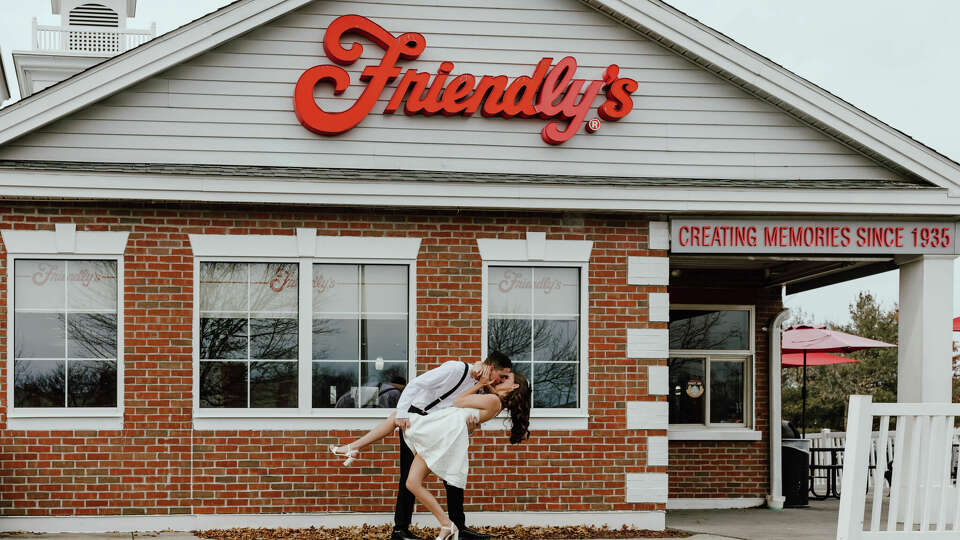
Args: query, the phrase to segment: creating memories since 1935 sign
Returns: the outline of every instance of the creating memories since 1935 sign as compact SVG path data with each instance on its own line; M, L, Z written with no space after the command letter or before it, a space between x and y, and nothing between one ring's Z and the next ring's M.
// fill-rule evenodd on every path
M471 116L479 112L485 117L522 118L542 118L549 121L541 132L544 142L556 145L571 139L585 123L588 133L599 129L600 119L586 120L596 96L603 90L606 100L596 111L603 120L616 121L630 113L633 107L631 94L639 88L636 80L620 77L618 64L609 64L600 80L576 79L577 61L568 55L554 64L553 58L545 57L534 67L531 76L520 76L511 81L504 75L478 77L468 73L452 76L455 65L448 61L442 62L431 83L431 73L408 69L403 73L383 113L392 115L402 107L405 115ZM301 124L315 133L329 135L344 133L357 125L369 114L389 83L400 76L401 68L396 65L398 60L414 60L426 49L426 41L422 34L411 32L395 36L368 18L357 15L344 15L334 20L325 31L323 46L327 57L337 65L319 65L306 70L300 77L294 89L294 111ZM351 84L350 75L341 66L350 66L358 60L363 52L363 46L356 42L345 48L341 42L344 36L351 33L368 38L384 50L378 65L365 66L359 79L367 85L353 106L342 112L326 112L317 104L314 92L320 82L332 83L334 95L341 95Z
M778 220L721 219L697 218L671 220L671 253L766 253L871 254L954 254L956 250L956 224L952 222L924 222L813 220Z

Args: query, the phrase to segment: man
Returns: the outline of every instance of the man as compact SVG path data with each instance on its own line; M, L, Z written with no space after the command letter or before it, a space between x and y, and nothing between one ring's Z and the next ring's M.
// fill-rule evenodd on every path
M451 406L454 398L471 388L485 374L493 384L501 382L510 372L512 365L510 358L499 352L491 352L486 359L470 365L456 361L447 362L414 378L404 389L397 403L396 426L400 428L400 475L394 526L390 540L423 540L408 531L416 498L405 486L414 455L404 440L403 433L410 425L409 414L426 414ZM460 538L464 540L486 539L491 537L466 527L463 507L464 495L463 490L443 482L446 489L447 510L451 520L459 529ZM468 421L471 431L477 426L476 420L472 417Z
M406 378L394 375L391 379L389 383L383 384L379 392L378 399L378 408L395 408L402 392L406 385Z

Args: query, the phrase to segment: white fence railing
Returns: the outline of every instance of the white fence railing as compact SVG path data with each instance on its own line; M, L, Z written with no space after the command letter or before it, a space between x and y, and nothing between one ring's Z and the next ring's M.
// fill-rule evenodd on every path
M45 26L37 24L37 19L33 20L33 49L39 51L96 53L108 55L113 55L121 53L138 46L154 38L156 34L156 27L153 23L150 29L125 29L90 26Z
M810 440L811 453L810 458L811 471L810 478L810 490L813 495L826 494L828 489L826 469L830 466L838 465L842 468L843 462L842 450L845 446L846 433L825 429L819 432L806 434L806 439ZM871 438L872 443L869 454L867 484L869 488L882 488L889 483L888 465L892 465L895 456L894 433L890 430L882 440L880 431L873 431ZM960 457L960 429L955 429L952 436L953 444L953 455L951 459L951 476L956 479ZM873 481L874 472L879 466L882 482L875 485ZM840 485L835 490L841 492ZM839 452L830 452L835 449ZM838 484L843 480L838 479ZM833 461L836 456L837 461Z
M872 403L872 396L851 396L846 433L844 439L844 463L837 540L920 538L960 538L960 499L957 495L956 468L954 453L955 423L960 417L960 404L920 403ZM884 498L884 473L891 470L889 498ZM880 448L892 448L892 452L876 452L875 468L870 469L871 453ZM868 474L872 476L873 489L869 506L867 500ZM879 431L873 437L872 426L879 419ZM863 529L869 514L869 529ZM880 446L879 441L888 441Z

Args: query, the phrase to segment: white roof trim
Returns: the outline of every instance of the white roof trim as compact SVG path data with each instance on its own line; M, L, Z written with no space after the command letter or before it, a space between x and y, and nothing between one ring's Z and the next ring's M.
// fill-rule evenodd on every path
M0 51L0 103L10 98L11 96L4 68L2 56L2 51Z
M807 117L912 173L950 191L951 195L960 196L960 165L745 47L658 0L579 0L584 3L687 55L755 93L775 100L792 113ZM309 0L240 0L176 30L74 76L30 98L0 110L0 145L103 99L313 1Z
M943 189L840 189L782 188L747 189L742 188L667 186L640 187L537 184L493 184L446 182L393 181L387 182L295 181L285 178L245 178L178 174L118 173L0 170L0 197L47 197L61 199L185 201L225 203L388 206L418 208L454 207L586 211L637 211L670 213L739 212L806 213L813 215L895 214L899 215L952 216L960 214L960 198L952 197Z
M141 46L88 69L33 96L0 110L0 145L92 104L232 39L309 3L314 0L240 0L169 33L154 39Z

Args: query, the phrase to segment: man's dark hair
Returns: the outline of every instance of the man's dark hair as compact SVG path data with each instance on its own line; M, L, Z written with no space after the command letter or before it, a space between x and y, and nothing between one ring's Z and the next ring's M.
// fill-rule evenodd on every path
M401 376L395 375L390 378L390 383L400 385L406 385L407 382L405 378Z
M512 369L512 362L508 356L499 351L491 351L484 361L484 363L492 366L497 369Z

